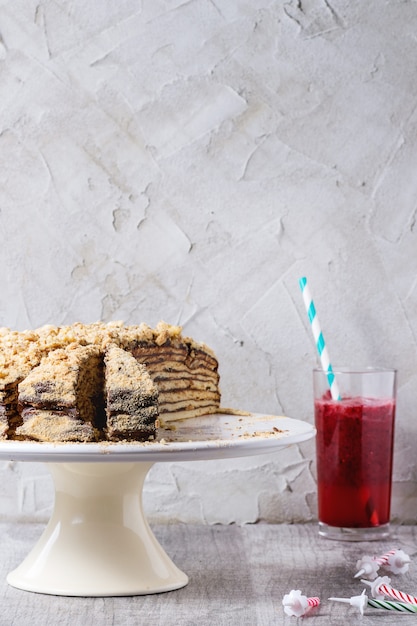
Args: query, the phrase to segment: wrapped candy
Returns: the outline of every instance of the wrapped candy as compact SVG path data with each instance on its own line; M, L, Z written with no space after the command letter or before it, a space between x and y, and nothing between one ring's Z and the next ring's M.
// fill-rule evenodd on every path
M302 594L300 590L291 590L289 594L284 595L282 602L284 609L285 613L290 616L294 616L299 617L304 615L312 609L320 604L320 599L317 597L307 597Z

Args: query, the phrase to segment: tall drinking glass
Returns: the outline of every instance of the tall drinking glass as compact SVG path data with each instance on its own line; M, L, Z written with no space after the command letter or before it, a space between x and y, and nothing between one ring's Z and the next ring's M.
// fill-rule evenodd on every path
M327 538L355 541L380 539L389 536L396 392L396 371L392 369L379 369L370 368L359 371L351 371L347 369L333 369L340 392L340 400L332 399L329 391L327 373L320 369L313 370L313 377L316 438L319 534Z

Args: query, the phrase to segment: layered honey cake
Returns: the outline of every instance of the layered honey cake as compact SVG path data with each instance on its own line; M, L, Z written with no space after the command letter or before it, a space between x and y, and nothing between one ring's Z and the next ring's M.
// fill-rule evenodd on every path
M155 436L158 414L158 388L153 382L145 366L137 361L132 354L113 344L107 347L104 358L105 370L105 393L106 431L107 439L112 440L118 439L139 440L145 440Z
M218 362L213 352L204 344L183 336L180 327L160 322L154 329L144 324L127 326L120 322L102 323L76 324L67 326L45 326L35 330L19 332L0 327L0 439L32 439L42 441L138 440L153 438L158 424L164 425L170 421L214 413L220 408Z

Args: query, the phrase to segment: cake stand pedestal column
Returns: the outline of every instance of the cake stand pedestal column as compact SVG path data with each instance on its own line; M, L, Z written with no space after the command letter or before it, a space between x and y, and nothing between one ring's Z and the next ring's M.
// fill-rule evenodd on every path
M70 463L48 463L55 485L55 502L52 516L41 538L26 558L7 578L9 584L23 590L56 595L77 596L116 596L149 594L179 589L187 584L189 578L176 567L157 541L148 524L142 509L142 490L144 481L152 463L145 462L97 463Z

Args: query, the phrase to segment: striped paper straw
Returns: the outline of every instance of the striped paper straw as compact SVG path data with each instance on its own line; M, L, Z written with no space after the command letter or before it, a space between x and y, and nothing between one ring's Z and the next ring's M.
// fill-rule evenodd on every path
M328 353L316 311L307 282L307 278L303 277L299 279L299 283L310 324L323 371L326 372L331 394L333 400L340 400L341 398L335 376L333 372Z

